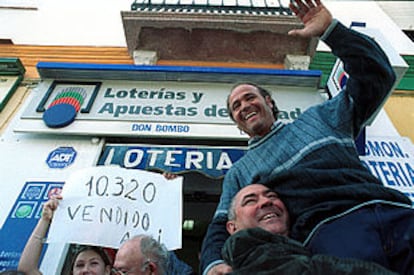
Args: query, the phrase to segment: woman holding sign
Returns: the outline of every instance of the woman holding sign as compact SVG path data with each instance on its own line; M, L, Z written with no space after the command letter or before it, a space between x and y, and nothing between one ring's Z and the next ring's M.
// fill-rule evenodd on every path
M41 218L33 231L22 253L18 266L18 270L24 272L28 275L37 275L42 274L40 271L38 266L45 237L49 229L50 224L53 217L53 214L62 198L60 195L56 195L44 204ZM102 248L91 246L83 246L75 253L71 268L71 274L76 275L84 274L84 272L88 272L88 274L103 275L109 275L111 270L111 264L108 256Z

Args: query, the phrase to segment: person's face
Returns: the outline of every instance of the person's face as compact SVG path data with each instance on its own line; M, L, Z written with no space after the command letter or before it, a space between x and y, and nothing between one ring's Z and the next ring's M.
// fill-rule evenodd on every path
M88 274L95 275L105 275L110 274L110 266L106 266L103 260L99 254L92 250L86 250L78 254L74 263L73 268L73 274L76 275Z
M275 120L273 116L271 98L269 97L264 98L260 93L256 87L246 84L242 84L233 89L228 99L230 111L237 126L251 137L256 136L263 136L269 132L272 125Z
M117 251L113 267L113 274L118 275L128 274L129 275L139 275L154 274L154 263L145 258L140 249L140 245L139 241L133 241L127 242Z
M279 198L276 193L265 186L260 184L253 184L245 187L236 194L235 201L235 220L227 222L227 229L230 234L234 234L236 231L249 228L259 227L272 233L279 234L287 236L288 234L289 218L287 210L283 202Z

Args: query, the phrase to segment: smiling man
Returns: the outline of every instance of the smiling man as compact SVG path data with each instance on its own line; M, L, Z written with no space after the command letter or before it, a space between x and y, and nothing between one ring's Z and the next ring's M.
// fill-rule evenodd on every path
M245 187L239 191L232 201L228 214L227 231L231 234L243 229L258 227L275 234L279 234L284 236L288 236L289 218L287 210L283 202L281 201L276 193L265 186L261 184L253 184Z
M260 184L252 184L241 189L233 199L230 205L226 227L231 236L226 241L223 251L223 258L232 270L232 275L253 274L269 275L278 274L285 275L298 274L324 274L349 275L353 274L368 275L396 275L397 273L392 272L374 263L366 262L354 259L344 259L326 255L313 255L299 243L289 238L289 215L285 206L276 193L264 185Z
M268 91L252 83L244 83L235 86L228 98L227 104L228 110L231 110L230 117L236 122L239 129L243 131L250 136L264 136L269 132L278 113L278 110L274 101Z

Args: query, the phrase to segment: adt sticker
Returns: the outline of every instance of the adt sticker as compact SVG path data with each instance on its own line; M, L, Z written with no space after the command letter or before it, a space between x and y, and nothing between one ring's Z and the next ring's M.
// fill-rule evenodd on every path
M76 151L71 147L59 147L51 152L48 157L46 161L49 167L51 168L55 168L59 169L64 168L72 164L74 161L76 157Z

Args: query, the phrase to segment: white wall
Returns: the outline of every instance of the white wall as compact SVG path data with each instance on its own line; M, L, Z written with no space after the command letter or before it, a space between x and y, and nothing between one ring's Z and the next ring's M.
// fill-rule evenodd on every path
M124 34L120 12L122 10L129 10L133 0L54 0L40 0L35 5L38 10L8 9L0 9L0 39L11 39L14 44L57 45L111 46L126 46L125 36ZM0 0L0 8L3 1Z
M0 39L10 39L16 44L53 45L114 46L126 46L125 38L120 11L129 11L133 0L17 0L0 0ZM350 1L324 0L325 5L332 11L333 15L347 25L352 21L363 21L367 23L367 27L380 29L387 37L400 54L414 55L414 44L403 33L399 28L374 1ZM25 5L38 8L36 10L8 9L2 7L14 5ZM288 0L282 0L283 5L287 6ZM268 0L268 3L272 4L276 0ZM178 0L170 0L174 3ZM235 0L223 0L233 2ZM413 6L414 2L408 2ZM413 9L407 9L408 13ZM404 3L405 7L410 4Z
M344 25L349 26L352 21L365 22L367 28L375 28L380 30L397 51L399 53L403 55L414 55L414 43L402 32L400 28L380 7L375 1L337 1L331 0L325 2L326 5L332 13L334 17L341 21ZM318 50L325 50L324 46L320 43ZM414 7L414 2L410 2L413 7Z

